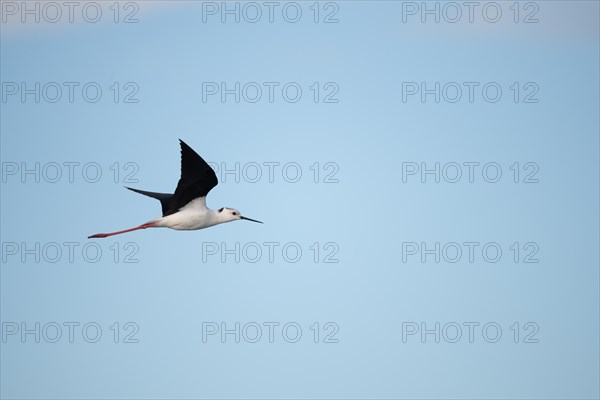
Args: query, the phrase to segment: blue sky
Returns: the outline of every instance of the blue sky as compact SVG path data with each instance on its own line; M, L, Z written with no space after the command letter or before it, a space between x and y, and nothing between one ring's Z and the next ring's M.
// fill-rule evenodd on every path
M473 23L463 5L459 21L447 3L426 3L441 10L439 23L416 2L278 2L272 12L262 3L226 3L240 15L223 13L222 2L147 2L118 3L118 16L112 2L79 3L70 24L65 6L57 23L53 9L39 5L40 23L16 2L2 2L1 53L2 264L1 273L1 397L8 398L593 398L599 397L598 120L598 2L519 2L518 14L513 2L483 3L473 10ZM191 233L152 229L94 242L86 236L134 226L159 216L159 203L124 189L124 185L152 191L172 192L179 176L179 138L219 168L220 184L208 195L209 208L233 207L265 224L235 222Z

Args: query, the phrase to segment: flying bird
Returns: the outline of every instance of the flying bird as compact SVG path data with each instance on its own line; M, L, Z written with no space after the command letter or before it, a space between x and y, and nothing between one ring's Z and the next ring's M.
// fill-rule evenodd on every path
M173 194L150 192L127 187L130 190L159 200L162 207L162 218L150 221L133 228L109 233L99 233L87 237L90 238L102 238L142 229L158 227L164 227L176 230L197 230L223 223L238 220L246 220L259 223L263 222L242 216L238 210L225 207L215 210L206 207L206 196L219 182L213 169L190 147L180 139L181 153L181 177Z

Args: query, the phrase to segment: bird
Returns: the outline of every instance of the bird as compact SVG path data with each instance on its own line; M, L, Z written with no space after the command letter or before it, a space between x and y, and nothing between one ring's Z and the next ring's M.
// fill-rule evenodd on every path
M129 229L107 233L99 233L88 236L89 239L96 238L103 238L142 229L163 227L178 230L199 230L223 223L239 220L245 220L263 224L263 222L242 216L238 210L226 207L215 210L206 207L206 195L219 183L214 170L193 149L180 139L181 155L181 176L173 194L150 192L128 187L126 188L137 193L159 200L162 208L162 217Z

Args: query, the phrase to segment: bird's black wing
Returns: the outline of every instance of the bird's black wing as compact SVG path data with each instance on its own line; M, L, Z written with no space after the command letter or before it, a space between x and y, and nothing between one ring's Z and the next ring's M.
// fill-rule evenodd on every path
M212 188L218 184L218 179L213 169L190 147L180 139L181 151L181 177L171 200L169 208L164 216L176 213L183 207L195 198L206 196Z
M159 200L161 203L162 213L164 217L170 208L172 202L173 194L162 193L150 192L136 189L128 187L126 188L133 191Z

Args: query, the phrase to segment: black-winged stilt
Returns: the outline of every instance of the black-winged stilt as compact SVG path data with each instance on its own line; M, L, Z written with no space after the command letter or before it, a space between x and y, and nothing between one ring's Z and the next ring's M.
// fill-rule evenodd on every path
M218 184L218 179L213 169L191 148L180 139L181 151L181 177L173 194L149 192L126 187L130 190L157 199L161 202L163 217L153 220L133 228L109 233L99 233L87 237L90 238L103 238L136 230L154 227L164 227L179 230L196 230L235 220L247 220L260 223L262 222L242 216L239 211L231 208L224 207L217 210L212 210L206 207L206 197L210 190Z

